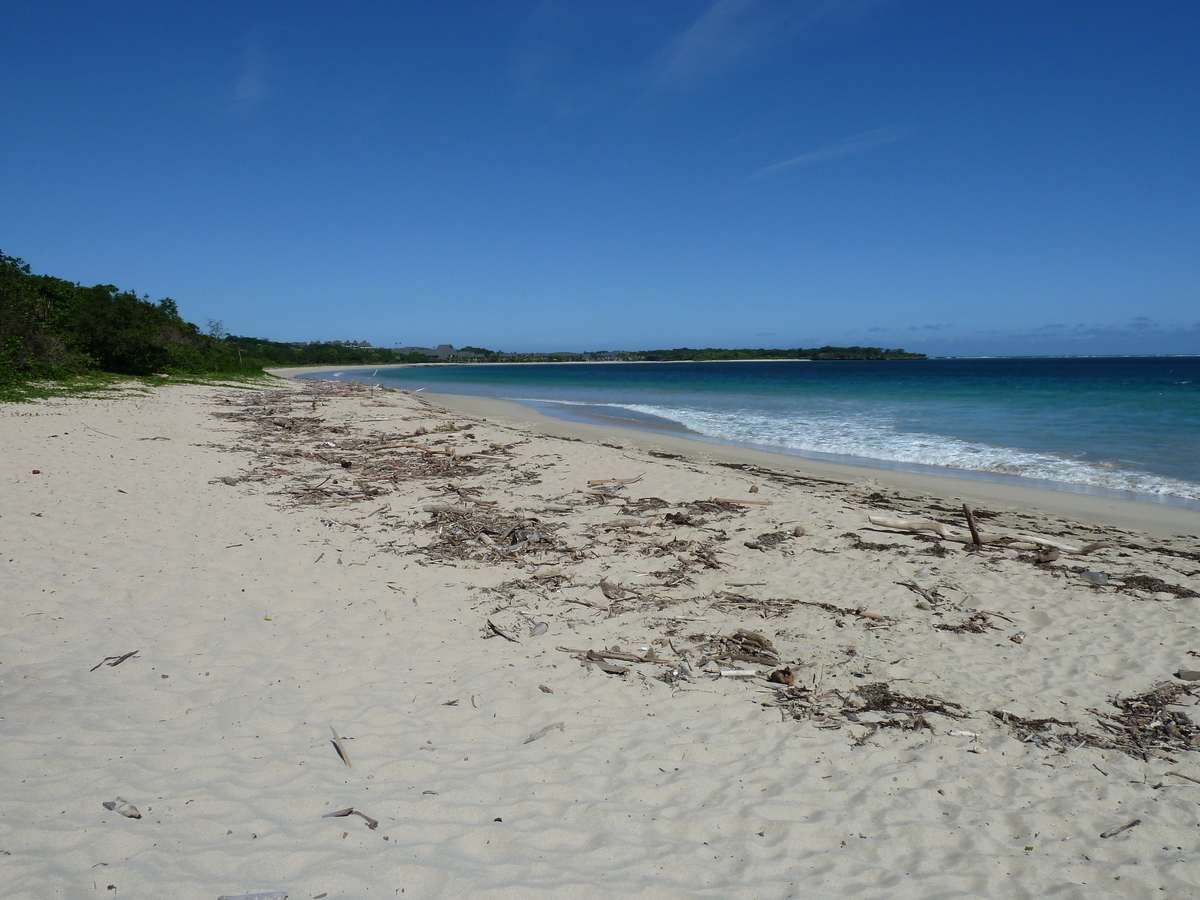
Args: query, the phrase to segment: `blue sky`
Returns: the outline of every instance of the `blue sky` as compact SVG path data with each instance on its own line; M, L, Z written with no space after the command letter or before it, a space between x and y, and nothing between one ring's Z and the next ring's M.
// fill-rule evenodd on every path
M640 349L685 346L883 345L940 354L1200 352L1200 6L1193 2L832 0L369 2L46 3L11 8L0 36L0 249L49 274L174 298L191 321L220 320L230 332L282 340L361 339L380 345L475 344L503 350Z

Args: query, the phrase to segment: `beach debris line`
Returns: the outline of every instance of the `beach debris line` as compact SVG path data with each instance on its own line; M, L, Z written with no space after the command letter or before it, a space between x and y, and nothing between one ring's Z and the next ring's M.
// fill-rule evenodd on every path
M114 667L137 655L140 651L136 650L121 655L106 657L99 663L88 671L93 672L102 666L106 664L110 667Z
M379 822L375 819L364 813L352 807L346 808L324 814L321 818L340 818L355 815L364 819L369 829L374 830L378 828Z
M1068 753L1082 746L1162 755L1182 749L1197 733L1171 709L1141 720L1116 703L1106 712L1059 714L1088 724L998 716L980 702L966 706L920 692L902 677L888 687L886 669L929 650L919 643L937 631L983 635L1010 623L995 639L1004 659L1024 657L1006 639L1027 623L984 609L951 579L965 572L963 549L1006 548L1030 552L983 554L968 566L998 573L1037 561L1041 576L1062 580L1056 587L1081 593L1084 565L1108 571L1108 585L1096 594L1120 603L1117 591L1158 593L1157 602L1196 595L1189 587L1136 573L1154 553L1200 562L1200 552L1135 544L1124 531L1091 531L1024 512L996 513L922 496L866 494L854 485L788 476L731 464L727 468L753 473L761 492L748 492L746 478L710 480L713 469L669 466L682 478L697 474L674 500L638 495L667 466L630 478L597 478L584 485L578 461L554 453L554 437L540 437L524 461L511 452L516 443L493 443L495 434L474 435L458 424L429 422L444 410L396 407L405 426L364 426L371 419L307 419L285 428L273 420L292 417L292 397L247 406L237 452L257 452L257 462L237 483L294 499L296 507L358 504L353 522L320 520L368 542L385 552L418 556L417 565L496 566L503 584L478 589L503 601L473 597L485 637L534 644L540 630L582 634L571 642L588 649L557 648L589 666L646 687L650 676L679 688L707 676L716 692L779 706L784 719L805 720L820 728L841 729L858 744L882 729L927 730L939 714L976 730L949 732L978 743L983 719L1049 752ZM904 613L902 595L857 593L779 556L829 554L847 570L863 562L863 550L889 557L914 553L946 559L945 569L899 575L927 615ZM589 629L608 618L621 645L603 646ZM1121 558L1075 559L1116 544L1079 536L1120 539ZM1165 565L1143 570L1178 581L1200 573ZM796 569L795 583L785 588L764 561ZM868 518L876 530L849 523L867 517L863 502L885 512ZM827 514L805 504L810 495L832 503ZM1200 678L1185 681L1179 668L1174 684L1200 689ZM759 598L734 591L758 587L774 593ZM719 492L745 498L683 500ZM354 395L345 386L332 389L323 399ZM628 465L598 454L616 473ZM952 686L935 691L964 702ZM713 621L700 635L690 623ZM868 611L885 603L893 616ZM863 541L873 534L892 543ZM527 489L544 483L544 494Z
M1121 590L1127 593L1134 591L1144 591L1150 593L1169 593L1180 599L1184 599L1200 597L1200 593L1187 587L1173 584L1153 576L1141 575L1134 575L1125 577L1117 577L1111 580L1119 582Z
M113 799L115 800L103 802L103 807L111 811L115 811L125 818L138 819L143 818L137 807L120 797Z
M1196 698L1200 685L1164 682L1140 694L1130 697L1116 697L1108 702L1119 711L1115 714L1103 711L1089 710L1096 717L1101 728L1113 735L1106 744L1133 757L1146 760L1153 756L1168 758L1171 751L1200 751L1200 731L1187 713L1169 708L1178 705L1182 698Z
M859 747L882 729L898 729L904 731L927 730L933 733L934 729L925 714L934 714L953 719L967 719L970 714L962 705L930 695L919 697L906 695L896 691L887 682L873 682L847 690L842 690L815 685L782 685L776 688L772 699L763 702L763 706L780 708L785 715L797 720L810 720L817 728L836 729L852 725L865 727L866 731L854 741Z
M1153 757L1173 761L1172 752L1200 752L1200 730L1186 712L1169 708L1178 705L1183 697L1196 698L1200 685L1165 682L1132 697L1114 697L1109 701L1117 713L1089 709L1103 734L1081 731L1076 721L1063 721L1056 718L1026 718L1005 710L993 710L989 712L1021 742L1036 744L1064 753L1085 746L1108 750L1116 750L1136 759L1147 761Z

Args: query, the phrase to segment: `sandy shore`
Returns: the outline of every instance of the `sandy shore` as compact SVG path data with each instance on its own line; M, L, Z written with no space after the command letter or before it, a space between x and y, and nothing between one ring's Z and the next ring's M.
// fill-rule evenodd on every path
M1131 529L1153 536L1200 535L1200 512L1186 507L1083 491L1058 490L1026 481L995 482L964 476L906 472L867 465L842 465L746 447L699 440L682 433L678 435L629 428L618 422L611 428L555 418L521 404L489 398L423 392L442 406L468 415L486 417L492 421L545 434L603 443L612 441L616 434L625 445L649 451L664 451L711 463L737 463L835 480L860 487L880 486L920 495L957 498L960 503L979 504ZM293 377L333 372L372 371L381 367L368 365L331 368L327 366L295 367L269 370L278 377Z
M206 897L277 891L294 898L407 897L1186 897L1200 884L1199 687L1174 673L1200 668L1200 516L1179 508L832 466L679 439L548 420L524 408L331 383L284 382L267 390L174 386L112 398L0 407L6 466L0 525L6 563L0 662L4 742L0 845L7 897ZM871 523L870 517L945 523L949 537ZM1014 539L970 548L960 507L975 507L984 539Z

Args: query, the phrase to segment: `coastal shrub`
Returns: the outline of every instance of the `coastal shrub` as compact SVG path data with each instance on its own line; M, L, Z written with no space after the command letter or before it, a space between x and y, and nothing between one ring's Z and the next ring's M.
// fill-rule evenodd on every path
M33 274L25 261L0 253L0 384L13 385L37 380L62 379L95 371L127 375L146 375L160 372L191 375L262 372L251 361L240 359L226 344L181 317L174 299L166 298L156 301L109 284L86 287L51 276Z

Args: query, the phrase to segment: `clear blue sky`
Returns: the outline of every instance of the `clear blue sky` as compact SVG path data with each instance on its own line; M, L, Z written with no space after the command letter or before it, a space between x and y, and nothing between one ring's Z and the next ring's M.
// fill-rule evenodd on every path
M362 339L381 345L475 344L505 350L869 344L947 354L1200 352L1200 3L1088 0L589 0L350 2L42 2L12 4L0 36L0 249L43 273L175 299L186 319L219 319L231 333L283 340Z

